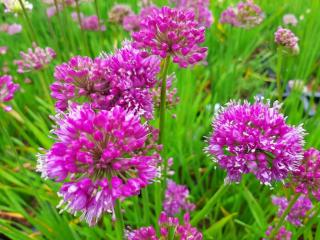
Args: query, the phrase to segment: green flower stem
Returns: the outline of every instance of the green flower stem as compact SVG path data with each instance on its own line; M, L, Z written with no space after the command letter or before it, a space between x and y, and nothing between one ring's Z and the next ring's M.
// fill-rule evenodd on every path
M20 115L19 113L12 109L13 110L8 111L9 116L10 115L19 122L22 123L24 123L24 121ZM4 109L6 108L6 105L0 102L0 107Z
M30 36L31 40L32 41L37 43L36 38L36 36L33 28L31 22L27 13L27 11L22 1L23 0L19 0L19 3L22 9L22 10L26 23L28 26L30 32Z
M286 209L283 213L280 219L279 220L278 224L276 226L272 231L269 238L272 239L274 238L283 224L287 215L288 215L291 210L293 206L296 202L298 199L300 195L300 193L296 193L292 199L289 203Z
M82 21L80 9L79 4L79 0L75 0L76 4L76 9L77 17L80 29L81 35L82 35L82 39L83 39L86 52L86 54L89 54L90 56L89 45L87 39L87 37L85 33L84 29L82 29Z
M121 205L120 200L117 200L115 206L116 223L116 232L119 240L120 239L124 239L124 225L123 218L121 210Z
M100 45L102 46L100 46L103 50L103 31L101 31L101 21L100 17L99 10L98 0L94 0L95 11L98 18L98 20L99 32L98 30L100 37Z
M190 223L193 225L195 225L202 219L211 211L215 204L227 190L228 189L230 185L223 184L213 196L208 200L206 204L192 219Z
M277 61L276 78L277 90L278 100L281 101L282 101L282 94L281 77L281 72L283 56L282 48L280 47L278 47L277 52Z
M50 107L51 112L54 113L53 102L53 101L50 95L49 90L48 84L45 79L46 79L45 75L43 71L46 71L44 70L40 70L39 69L38 74L40 81L41 86L44 94L47 100Z

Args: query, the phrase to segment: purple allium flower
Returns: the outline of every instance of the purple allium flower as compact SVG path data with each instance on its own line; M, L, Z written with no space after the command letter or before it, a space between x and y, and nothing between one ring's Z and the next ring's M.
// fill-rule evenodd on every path
M169 180L168 180L167 184L167 188L165 194L165 198L163 204L164 211L167 215L172 216L176 214L180 213L181 210L186 211L190 211L194 210L195 206L194 204L190 203L188 199L189 197L189 191L187 187L183 185L179 185L174 182L175 181Z
M251 28L258 25L262 22L264 18L264 14L260 7L257 5L251 0L247 0L246 2L239 2L236 7L229 7L221 14L220 21L223 24L228 24L232 25L236 27L249 28Z
M289 231L283 226L281 226L277 234L272 240L291 240L292 234L293 233ZM266 235L269 236L270 236L271 233L273 228L272 226L269 226L266 232ZM270 240L269 238L265 239L265 238L262 240Z
M0 24L0 32L5 32L10 35L13 35L22 31L22 26L19 24L14 23L12 24L2 23L4 24Z
M311 148L304 152L304 157L300 166L293 172L292 181L288 184L294 186L296 192L305 194L306 195L313 195L320 202L320 153L317 149Z
M289 25L296 26L298 24L298 20L294 14L287 14L283 16L283 22L285 25Z
M0 76L0 103L7 102L13 99L14 94L19 88L19 84L15 84L13 81L11 76L9 75L3 75L5 76Z
M109 22L121 25L123 24L123 21L126 16L133 14L133 12L130 6L125 4L115 4L108 13L109 21Z
M312 203L310 199L304 196L300 196L297 200L286 218L286 220L296 226L302 226L302 223L303 219L307 217L307 212L313 207ZM278 215L280 218L288 206L288 201L286 197L282 197L272 196L272 203L277 206L278 206Z
M85 30L94 31L105 31L106 29L106 28L101 20L99 24L99 18L95 15L89 16L85 16L81 13L80 15L81 23L80 25L81 29ZM78 16L76 12L73 12L71 15L73 20L78 23L79 23L79 21Z
M160 70L160 60L155 56L144 57L144 52L134 49L127 43L123 48L118 50L112 55L105 55L101 58L97 58L93 60L87 57L74 57L67 63L57 66L54 74L56 81L51 87L53 98L57 99L56 107L61 110L66 110L69 100L76 100L83 95L92 103L94 108L108 110L116 105L122 106L123 108L131 110L140 115L143 115L149 119L153 117L153 112L152 95L151 90L154 86L157 80L157 75Z
M227 170L227 182L231 181L240 182L242 174L253 173L261 183L269 185L273 180L280 180L285 179L290 172L297 169L303 156L304 130L301 125L297 127L286 124L284 115L280 113L281 105L276 101L272 106L268 100L266 104L257 98L253 104L246 101L244 103L231 101L217 113L212 123L213 129L213 133L209 141L208 152L213 155L215 159L221 167Z
M153 13L154 9L158 9L159 8L153 5L149 5L151 6L147 6L141 9L140 13L137 15L133 13L124 17L123 20L123 28L128 31L139 31L140 29L140 24L142 20Z
M183 9L191 9L194 11L195 15L195 19L199 24L201 26L208 28L211 26L214 20L213 16L209 8L210 1L208 0L170 0L171 3L175 5L176 8Z
M173 62L178 63L180 67L186 67L190 64L195 64L201 61L205 58L207 49L198 45L205 41L205 27L198 27L198 23L194 19L194 14L191 10L189 11L174 9L168 7L164 7L160 9L154 9L153 12L142 20L140 26L140 31L132 33L134 41L133 45L137 48L146 48L151 50L152 54L158 55L164 58L169 55L173 57Z
M7 53L8 47L6 46L0 46L0 55L5 55Z
M184 214L184 223L179 224L179 219L172 217L168 217L163 211L160 216L158 221L160 228L160 235L161 236L157 237L154 229L152 226L148 227L143 227L139 229L133 231L128 234L128 240L153 240L168 239L169 231L171 230L173 234L172 239L189 240L202 240L203 238L202 233L197 230L197 229L192 227L189 222L189 214Z
M56 55L55 51L51 48L47 47L43 49L43 48L38 47L34 42L32 45L33 49L29 48L27 52L20 52L20 55L22 59L13 61L18 67L18 73L23 73L28 72L34 70L40 70L44 68L48 65L49 65L52 60L56 57Z
M148 148L148 137L150 133L147 125L141 123L139 117L117 106L109 111L103 110L96 112L87 104L81 106L73 104L67 113L61 112L54 119L57 125L53 131L56 141L51 148L43 155L39 155L37 170L42 173L42 177L53 179L59 182L64 182L58 194L62 197L60 206L63 210L67 210L72 213L82 212L81 218L86 220L91 225L95 224L104 212L113 212L115 199L122 199L139 194L140 190L148 185L159 175L158 164L160 160L159 154ZM147 153L144 149L149 149Z
M285 50L286 50L295 54L298 54L299 52L299 47L298 42L299 40L291 30L284 28L283 29L280 25L274 35L275 37L275 43L285 48Z

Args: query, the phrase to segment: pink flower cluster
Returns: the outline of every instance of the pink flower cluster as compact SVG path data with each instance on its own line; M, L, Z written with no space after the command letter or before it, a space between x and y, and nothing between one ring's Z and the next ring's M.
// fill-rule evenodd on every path
M292 234L292 232L288 231L283 225L279 230L277 234L272 240L291 240ZM273 228L272 226L269 226L266 232L266 235L269 236L270 236L271 232L272 232ZM265 238L262 240L269 240L269 238L265 239Z
M291 210L288 215L287 214L286 220L296 226L302 226L303 221L307 216L308 211L313 207L312 203L310 199L304 196L300 196L296 202L294 204ZM280 218L288 206L288 201L286 197L281 197L273 196L272 199L272 203L277 206L278 206L278 215Z
M164 58L171 55L173 62L179 64L180 67L186 67L191 64L191 65L201 61L206 57L207 48L201 47L198 45L205 40L205 27L198 27L198 23L194 19L194 14L191 10L187 11L176 9L172 9L168 7L163 7L160 9L154 9L151 14L143 18L140 24L140 30L131 34L134 40L133 46L140 49L149 49L152 54L158 55Z
M285 28L279 27L277 31L276 31L274 35L275 39L275 43L283 47L290 52L294 53L295 54L299 53L299 47L298 42L299 40L291 30Z
M257 100L252 104L246 101L244 103L232 101L219 111L212 122L213 133L209 141L208 152L213 155L215 159L221 167L227 170L227 182L232 181L240 181L242 174L253 173L262 184L269 184L275 180L282 180L286 178L289 173L297 169L303 157L304 131L301 126L296 127L286 124L284 115L280 113L280 105L276 102L271 106L269 100L266 104L261 100Z
M158 9L156 6L152 5L148 6L147 6L141 9L140 13L138 15L133 13L130 14L124 17L122 22L123 26L124 29L131 32L132 31L139 31L140 29L140 24L143 19L152 14L154 10Z
M8 75L3 75L5 76L0 76L0 103L7 102L13 99L14 94L19 88L19 84L15 84L12 79L12 77Z
M170 0L171 3L174 4L176 8L181 9L192 9L195 14L195 19L199 24L199 26L202 26L208 28L212 25L213 21L214 21L213 16L209 8L210 1L208 0Z
M80 25L81 29L85 30L94 31L105 31L106 29L106 28L102 21L99 22L99 18L95 15L89 16L84 16L81 12L80 16L78 16L76 12L73 12L71 15L73 20L79 24L79 17L80 17L81 24Z
M156 152L148 148L147 142L150 132L146 125L141 123L139 117L118 107L113 108L109 111L103 110L96 112L87 103L81 106L73 104L67 113L61 112L54 119L57 125L53 132L56 138L56 143L43 155L39 155L37 170L41 172L43 177L64 182L59 192L62 199L59 207L72 213L82 212L81 219L85 219L90 226L95 224L104 212L113 212L115 200L122 199L139 194L140 190L152 182L159 175L158 165L160 158ZM149 155L144 149L149 149Z
M195 205L189 202L188 197L189 199L189 191L187 187L183 185L179 185L174 182L175 181L169 180L168 180L167 184L167 188L165 194L165 198L163 204L164 211L167 215L172 216L173 216L181 212L181 210L186 211L193 211L195 207Z
M55 51L51 48L47 47L45 49L38 47L34 42L32 46L33 48L34 49L29 48L27 52L20 52L20 55L22 59L13 61L18 67L18 73L22 73L27 72L34 70L39 70L45 68L56 56L56 55Z
M13 35L21 32L22 30L22 26L19 24L14 23L12 24L2 23L4 24L0 24L0 32L5 32L10 35Z
M262 22L264 18L264 14L260 7L257 5L251 0L247 0L246 2L239 2L236 7L229 7L221 14L220 21L223 24L228 24L232 25L236 27L249 28L251 28L258 25Z
M296 192L305 194L306 195L313 195L320 202L320 153L317 149L311 148L304 152L304 157L300 166L293 172L292 176L292 180L290 184L294 186Z
M56 80L51 87L53 98L57 99L56 107L61 110L67 110L69 100L75 101L79 101L80 97L84 97L92 103L93 108L98 109L104 109L108 110L117 105L127 109L131 110L140 115L144 115L148 119L153 118L153 108L151 88L156 84L156 77L160 70L160 60L154 56L145 57L145 52L132 48L129 43L122 48L118 50L112 55L105 55L100 58L92 59L88 57L73 57L68 63L64 63L56 67L54 75Z
M152 226L148 227L143 227L139 229L133 231L128 234L128 240L154 240L167 239L171 230L173 230L173 234L172 239L189 240L187 239L198 240L202 240L203 238L202 233L197 230L197 229L192 227L189 222L189 214L184 214L184 223L180 224L178 218L168 217L165 213L161 213L160 217L158 222L160 227L160 237L157 237L156 231Z

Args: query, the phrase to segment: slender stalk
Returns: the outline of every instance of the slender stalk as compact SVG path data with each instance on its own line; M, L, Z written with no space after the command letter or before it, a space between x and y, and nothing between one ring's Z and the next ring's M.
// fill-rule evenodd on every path
M36 36L30 20L28 16L27 11L22 1L23 0L19 0L19 3L22 9L23 14L27 24L31 33L31 39L32 41L37 43L36 38Z
M44 94L47 99L49 104L50 104L50 111L51 109L53 113L54 111L53 106L53 102L48 89L49 88L47 82L46 82L43 70L40 70L38 73L38 74L40 81L41 86Z
M142 195L143 207L144 215L143 213L144 224L149 224L149 215L150 211L149 206L149 199L148 188L146 188L142 190Z
M101 29L102 25L101 27L101 21L99 13L99 9L98 0L94 0L94 3L96 14L98 18L99 31L100 39L101 49L103 46L103 31Z
M86 34L85 33L83 28L82 27L82 21L80 9L79 4L79 0L75 0L76 4L76 10L78 21L80 26L80 30L81 32L82 38L84 42L86 53L86 54L90 54L89 47Z
M287 215L288 215L291 210L293 206L296 202L298 199L300 195L300 193L296 193L292 199L289 203L286 209L283 213L280 219L279 220L278 224L276 226L272 231L269 238L272 239L274 238L283 224Z
M8 111L8 115L9 114L19 122L22 123L24 123L24 121L20 115L19 113L12 109L13 110ZM0 107L4 109L7 107L7 106L2 103L0 103Z
M120 200L117 200L115 206L116 222L116 230L118 238L119 239L125 239L123 238L124 232L124 225L123 218L121 210L121 205Z
M277 61L276 78L277 90L278 100L281 101L282 101L282 92L281 79L281 75L282 61L283 55L281 47L278 47L277 52Z

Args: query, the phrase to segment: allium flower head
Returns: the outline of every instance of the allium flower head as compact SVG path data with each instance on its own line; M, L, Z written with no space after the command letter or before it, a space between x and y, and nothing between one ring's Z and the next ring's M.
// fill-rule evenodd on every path
M240 181L242 174L253 173L262 184L269 184L274 180L281 180L286 178L288 174L297 168L302 158L304 139L304 129L300 126L297 127L286 124L284 115L280 113L280 105L276 101L272 106L268 100L266 104L261 100L257 100L252 104L246 101L244 103L233 101L229 102L226 107L220 110L215 117L212 124L213 128L213 133L210 138L207 150L214 158L221 167L227 170L227 181Z
M247 0L246 2L239 2L236 7L229 7L222 13L220 18L220 22L224 24L228 24L232 25L236 27L249 28L251 28L258 25L262 22L264 18L264 14L260 7L257 5L251 0Z
M52 132L56 137L56 141L51 148L43 155L39 156L37 169L42 173L42 177L53 179L59 182L64 181L59 193L62 198L60 206L63 210L67 210L72 213L82 212L81 218L86 220L91 225L95 224L104 212L113 212L115 199L122 199L139 194L140 190L152 182L159 174L157 165L160 158L156 152L147 151L149 130L146 125L141 124L139 117L117 106L109 111L103 110L96 112L87 104L80 106L73 104L67 113L60 112L55 118L57 126Z
M291 30L285 28L279 27L275 34L274 33L276 45L277 44L281 46L286 50L292 53L297 54L299 53L299 47L298 42L299 40Z
M105 31L106 29L105 25L104 27L102 20L99 24L99 18L95 15L89 16L85 16L81 13L80 15L81 23L80 25L81 29L91 31ZM79 23L79 21L78 16L76 12L73 12L71 15L72 17L75 22Z
M145 57L142 51L134 49L128 44L118 50L112 55L105 55L100 58L93 59L86 57L74 57L67 63L57 66L54 74L56 81L51 87L53 98L57 99L56 107L61 110L66 110L69 100L78 101L80 97L84 96L91 102L94 108L108 110L117 105L130 110L149 119L153 117L153 109L151 89L156 84L156 77L160 69L160 60L154 56Z
M179 185L174 182L175 181L169 180L168 179L167 188L165 193L165 197L163 205L164 211L167 215L172 216L176 214L180 213L181 210L186 211L190 211L194 210L195 206L195 205L189 202L189 191L187 187L183 185Z
M171 3L174 4L176 8L183 9L191 9L194 11L195 15L195 19L199 24L201 26L208 28L212 25L213 21L214 21L213 16L209 8L210 1L208 0L170 0Z
M298 24L298 20L294 14L287 14L283 16L283 22L285 25L289 25L296 26Z
M187 240L202 240L203 238L202 233L197 230L197 229L192 227L189 222L189 214L184 214L184 223L179 223L179 218L169 217L163 212L160 216L158 221L160 228L160 236L157 238L156 233L152 226L148 227L143 227L139 229L133 231L128 234L128 240L156 240L169 239L169 231L173 230L173 234L172 239Z
M3 3L5 6L5 12L19 13L23 10L21 5L19 1L20 0L0 0L0 3ZM21 1L23 5L26 10L32 10L33 6L31 3L25 0L21 0Z
M49 65L52 60L56 57L56 55L55 51L51 48L47 47L43 49L43 48L38 47L34 42L32 46L33 48L34 49L29 48L27 52L20 52L20 55L22 59L13 61L18 67L18 73L22 73L31 71L35 70L39 70L44 68L48 65Z
M19 85L14 83L11 76L7 75L3 75L5 76L0 76L0 103L7 102L13 99L14 93L19 89Z
M303 219L307 217L307 212L313 207L312 203L310 199L304 196L300 196L295 203L286 218L286 220L296 226L302 226ZM288 201L285 197L281 197L273 196L272 199L272 203L277 206L278 206L278 215L280 218L288 206Z
M138 15L133 13L128 15L123 18L123 28L128 31L139 31L140 29L140 24L142 20L153 13L154 9L158 9L156 6L152 5L148 6L147 6L141 9L140 13Z
M292 234L293 233L289 231L283 226L281 226L277 234L272 240L291 240ZM272 226L269 226L266 232L266 235L269 236L270 236L271 232L272 232L273 228ZM262 240L270 240L269 238L265 239L265 238Z
M22 31L22 26L19 24L14 23L12 24L2 23L4 24L0 24L0 32L5 32L10 35L13 35Z
M194 64L201 61L205 58L207 49L198 45L205 41L205 27L198 27L198 23L194 19L194 13L190 10L188 11L164 7L160 9L154 9L152 13L144 18L141 22L140 27L140 31L132 34L134 41L134 47L150 49L153 54L158 55L164 58L169 55L173 57L173 62L178 63L180 67L186 67L191 64Z
M122 25L124 18L129 15L133 14L133 12L130 6L125 4L117 4L112 7L108 14L109 18L109 22L117 24Z
M300 166L293 172L292 181L288 184L294 186L296 192L305 194L306 195L313 195L320 202L320 153L317 149L311 148L304 152L304 157Z

